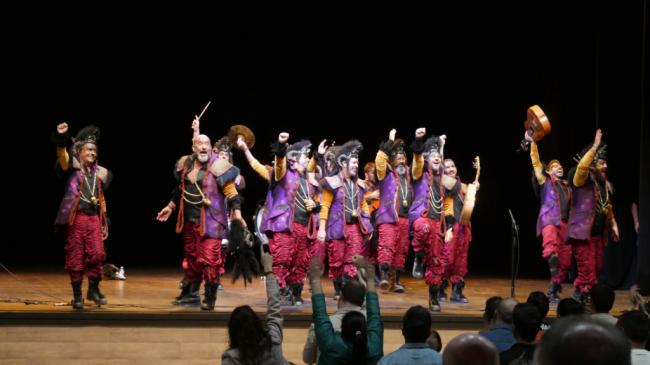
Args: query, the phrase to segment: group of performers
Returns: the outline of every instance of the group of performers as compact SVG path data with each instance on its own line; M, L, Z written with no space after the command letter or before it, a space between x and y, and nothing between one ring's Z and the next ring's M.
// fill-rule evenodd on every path
M232 159L233 150L242 151L252 170L269 186L259 222L253 228L266 237L273 260L273 271L281 286L283 295L291 305L301 305L303 286L309 263L313 257L327 259L337 298L346 282L358 274L351 257L361 254L379 266L377 282L385 292L404 293L407 289L400 279L410 247L414 254L413 277L424 279L429 289L429 308L433 313L441 310L440 302L468 303L464 290L468 251L472 237L469 219L464 212L479 186L477 180L470 184L461 183L454 161L444 157L446 135L427 137L425 128L416 129L410 148L411 166L405 141L396 137L395 128L379 146L374 162L365 164L363 180L359 175L361 142L353 140L337 146L328 146L324 139L314 152L308 139L291 142L288 133L281 133L271 147L273 162L269 165L261 164L250 152L256 138L247 127L233 126L228 135L212 145L209 137L200 133L198 117L193 122L192 154L178 158L173 171L177 182L169 202L157 215L158 221L167 221L176 211L176 231L182 238L184 253L183 267L185 274L181 292L173 304L200 304L203 310L214 310L227 255L222 252L222 246L233 226L246 227L241 211L244 180ZM582 300L596 282L608 229L612 227L613 235L618 240L618 231L611 207L612 190L606 174L607 164L599 130L592 145L581 154L577 165L564 181L562 165L555 159L545 166L540 160L536 143L527 133L537 189L542 202L536 232L543 237L543 254L550 266L551 278L548 295L556 301L574 255L577 263L576 298ZM66 189L55 223L65 228L66 269L69 273L73 292L72 308L83 309L82 283L84 270L89 282L86 298L99 306L108 303L99 286L105 255L103 241L108 235L105 194L112 174L97 163L98 128L92 126L81 129L68 149L68 125L62 122L54 133L58 159L57 168L67 179ZM204 287L204 299L199 298L201 282ZM450 298L445 291L451 284Z

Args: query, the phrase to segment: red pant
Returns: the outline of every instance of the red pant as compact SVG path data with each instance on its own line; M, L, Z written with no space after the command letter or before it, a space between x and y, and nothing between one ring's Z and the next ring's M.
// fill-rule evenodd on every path
M571 266L572 252L571 246L565 243L564 239L567 229L567 223L562 221L560 227L553 225L548 225L543 227L542 234L543 257L547 260L554 252L558 257L560 263L556 274L551 277L550 282L553 284L559 284L563 283L566 277L567 273Z
M427 285L441 285L444 273L444 269L442 259L442 252L443 236L441 232L441 222L430 218L420 217L414 221L413 226L414 233L413 242L413 247L415 252L425 251L425 263L426 267L425 276L425 281Z
M330 240L327 247L328 251L330 270L329 275L331 279L341 278L345 274L354 278L357 274L356 266L352 262L353 255L362 255L364 252L363 238L358 224L345 224L344 229L344 239L340 240Z
M310 258L310 252L307 235L307 227L294 222L292 225L292 232L288 232L274 233L269 240L269 247L273 260L273 271L281 287L285 287L287 282L290 284L300 282L305 278Z
M602 258L603 244L602 237L598 236L592 236L587 240L571 240L570 243L572 244L578 270L578 275L574 282L574 286L582 292L584 293L589 291L598 281L598 274L602 268Z
M224 260L221 253L221 239L201 237L199 225L186 221L184 224L182 234L183 245L187 267L186 273L190 282L200 282L202 278L205 282L214 283L218 283L221 275L224 271Z
M95 278L101 275L102 267L106 257L102 235L102 230L100 220L98 215L87 215L81 212L77 212L73 224L69 226L66 232L65 259L65 270L69 272L72 282L81 281L83 277L83 272L85 268L88 278Z
M316 257L316 256L320 257L321 261L320 263L322 268L323 266L324 268L324 263L327 252L326 244L318 240L314 240L311 244L309 248L310 252L310 257Z
M408 218L399 217L397 222L394 224L381 224L378 228L379 234L378 257L379 264L385 264L396 267L398 269L403 269L405 262L405 257L408 253L409 243L409 225Z
M443 243L443 257L444 275L450 278L451 283L454 284L463 281L467 273L467 260L469 247L471 240L471 230L470 226L464 224L456 223L453 227L453 239L449 242Z

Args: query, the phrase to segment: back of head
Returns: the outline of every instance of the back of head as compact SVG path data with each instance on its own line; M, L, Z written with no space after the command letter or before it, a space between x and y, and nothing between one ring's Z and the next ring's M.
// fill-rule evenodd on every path
M250 306L245 305L235 308L232 312L228 322L228 329L230 348L239 349L240 359L243 364L253 363L267 352L271 346L271 341L267 331L260 319Z
M359 280L355 279L351 279L342 287L341 292L342 299L347 302L354 305L358 306L362 306L365 299L366 292L366 288Z
M642 347L646 344L650 335L650 318L644 313L640 311L629 311L623 313L619 318L617 326L621 328L627 337L636 345Z
M575 315L580 315L584 314L585 310L583 305L577 301L571 298L564 298L558 303L557 310L557 317L563 317Z
M485 338L476 334L466 333L458 336L451 340L447 345L443 354L443 364L448 365L499 365L499 354L497 349L494 344Z
M352 346L352 357L349 363L354 364L365 364L368 351L367 346L367 336L366 319L364 315L357 311L350 311L344 315L341 325L341 337Z
M610 324L600 322L585 316L572 316L560 319L554 323L550 330L545 333L535 353L534 363L538 365L627 365L631 364L630 353L631 348L629 342L620 331Z
M532 303L520 303L515 306L513 313L513 332L516 338L528 342L532 342L535 340L536 336L539 331L541 323L541 317L536 305Z
M442 342L440 334L434 329L432 329L430 335L427 339L427 344L432 348L438 352L442 352Z
M539 291L535 291L530 293L527 299L527 303L531 303L536 306L541 316L542 322L546 317L548 313L549 309L549 300L547 296L543 292Z
M497 309L496 316L497 314L497 320L507 324L512 324L512 316L514 308L518 303L516 299L512 298L506 298L501 301Z
M425 343L431 332L431 317L428 309L418 305L408 309L403 318L403 323L402 332L406 343Z
M598 284L592 287L590 295L593 308L596 313L608 313L612 309L615 299L615 293L613 289L606 285L602 284Z
M502 300L502 297L498 296L492 296L486 300L484 313L483 317L485 321L490 322L495 319L494 318L496 313L496 311L499 305Z

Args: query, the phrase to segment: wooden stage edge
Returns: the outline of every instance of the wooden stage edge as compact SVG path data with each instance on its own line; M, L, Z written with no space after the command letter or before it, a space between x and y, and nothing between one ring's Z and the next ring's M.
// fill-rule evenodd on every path
M228 274L222 279L225 291L219 291L215 312L203 312L197 307L181 307L172 305L171 300L179 293L178 284L183 274L179 268L159 268L153 269L133 268L127 271L127 281L103 280L100 287L108 299L108 305L99 307L86 303L84 311L75 311L68 305L72 295L68 277L62 270L48 269L20 268L11 275L5 272L0 273L0 325L51 325L178 326L188 327L221 326L227 322L231 312L236 306L248 304L258 313L263 314L266 310L266 297L264 284L257 278L245 287L243 282L232 283ZM469 305L442 303L442 311L433 316L434 324L441 329L475 329L482 326L483 307L486 299L495 295L508 297L510 293L510 279L497 277L477 277L469 276L466 280L465 294L469 299ZM423 281L407 277L402 280L408 291L403 294L390 293L379 291L382 318L387 328L400 328L403 313L412 305L427 306L428 289ZM304 305L298 307L287 305L282 307L286 327L303 327L311 323L312 317L310 295L307 283L303 292ZM516 299L524 302L529 293L538 290L546 293L548 282L542 279L519 279L516 285ZM617 314L631 307L627 291L617 291L615 306L612 312ZM333 287L329 280L323 279L329 313L336 311L336 302L332 299ZM572 285L565 283L561 297L570 296L573 291ZM551 320L556 316L553 306L548 314ZM84 282L84 296L88 283Z

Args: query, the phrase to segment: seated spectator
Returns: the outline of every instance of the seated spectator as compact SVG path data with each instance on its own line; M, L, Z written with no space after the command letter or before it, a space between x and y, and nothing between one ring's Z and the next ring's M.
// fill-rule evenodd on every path
M430 347L426 342L431 333L431 316L427 308L418 305L410 308L403 317L402 333L405 340L405 344L395 351L382 358L378 363L380 365L399 365L403 364L422 365L442 365L442 357L440 353Z
M632 365L650 365L650 352L646 348L648 343L648 339L650 335L650 320L644 312L638 311L629 311L622 314L618 321L617 326L622 329L631 344L631 361Z
M630 358L631 348L629 342L622 333L613 326L593 319L588 316L570 316L557 320L545 334L534 355L534 365L631 365Z
M334 331L341 332L341 323L344 316L351 311L356 311L366 315L366 310L362 307L366 296L366 288L361 282L356 279L351 279L342 287L337 306L337 311L329 317ZM303 349L303 361L307 364L316 364L319 352L313 323L309 329L307 339Z
M266 327L250 306L246 305L235 308L231 314L228 323L229 347L222 355L221 363L226 365L237 364L289 364L282 354L283 328L283 318L281 314L281 307L278 281L273 274L272 267L273 260L271 255L263 254L261 260L266 280L267 304Z
M535 349L536 340L536 336L539 331L541 322L540 318L541 316L535 304L531 303L520 303L515 306L513 313L513 333L517 342L508 350L500 353L500 361L501 365L508 365L512 362L519 359L524 360L529 363L532 362Z
M495 316L494 323L490 326L488 330L478 333L492 342L500 352L506 351L516 343L512 330L512 314L517 301L513 298L506 298L501 301L497 309Z
M535 304L540 314L541 325L536 337L536 342L540 341L543 335L544 331L549 330L550 326L546 321L546 319L549 309L550 302L548 297L543 292L539 291L535 291L530 293L527 299L527 303Z
M485 309L484 308L483 318L485 322L485 328L489 328L495 321L495 317L496 311L499 305L503 298L499 296L492 296L486 300Z
M367 319L359 312L351 311L343 316L340 333L335 331L327 314L325 299L320 279L322 270L320 257L316 256L312 260L310 267L310 279L312 291L312 304L314 327L317 342L320 353L317 363L321 365L336 364L368 364L375 365L383 355L383 326L380 316L379 304L374 281L374 265L368 264L363 257L356 255L353 259L356 266L366 270L360 270L367 285L366 303Z
M556 311L558 318L577 315L581 315L585 313L584 306L579 302L572 298L565 298L559 301Z
M443 353L443 365L499 365L499 355L497 349L492 342L488 340L484 337L479 335L467 333L468 334L462 334L456 337L449 342Z
M595 319L604 321L615 326L618 320L618 319L610 314L609 313L612 308L615 301L615 293L613 289L606 285L602 284L598 284L593 286L590 293L592 307L594 312L591 316Z
M436 351L440 353L442 350L442 341L440 335L435 329L431 329L431 333L427 339L427 344Z

